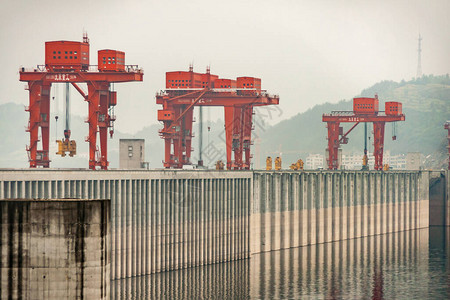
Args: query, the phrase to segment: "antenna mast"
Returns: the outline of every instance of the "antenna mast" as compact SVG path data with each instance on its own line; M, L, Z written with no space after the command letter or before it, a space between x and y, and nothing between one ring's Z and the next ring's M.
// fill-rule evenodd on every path
M418 44L418 60L417 73L416 77L419 78L423 77L422 76L421 58L421 43L422 39L420 34L419 33Z

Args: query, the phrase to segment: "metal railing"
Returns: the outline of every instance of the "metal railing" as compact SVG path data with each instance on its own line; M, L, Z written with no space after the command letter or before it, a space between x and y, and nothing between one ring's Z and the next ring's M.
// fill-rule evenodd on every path
M34 68L30 68L22 67L19 68L19 72L46 72L48 71L45 65L38 65ZM140 69L138 65L126 65L124 66L125 72L132 73L143 73L143 69L141 67ZM87 71L88 72L99 72L98 67L98 65L89 65ZM61 71L64 72L73 72L74 70L75 69L68 68ZM58 69L58 73L61 72Z
M359 112L355 113L354 111L333 111L330 113L324 113L323 116L352 116L356 115L357 116L373 116L371 115L383 116L385 115L385 111L380 111L369 113L363 113Z
M19 72L45 72L46 70L45 65L38 65L34 68L29 68L21 67L19 68Z
M249 89L245 88L212 88L207 92L214 93L228 92L232 93L234 92L236 93L240 96L242 96L242 91L245 92L251 91L255 92L255 95L258 96L273 98L279 98L279 95L275 94L271 94L267 93L267 90L262 90L259 92L254 88ZM179 96L185 93L204 90L206 88L185 88L187 87L180 88L174 87L176 88L168 88L160 91L156 93L156 96L164 96L168 95L169 92L179 92Z

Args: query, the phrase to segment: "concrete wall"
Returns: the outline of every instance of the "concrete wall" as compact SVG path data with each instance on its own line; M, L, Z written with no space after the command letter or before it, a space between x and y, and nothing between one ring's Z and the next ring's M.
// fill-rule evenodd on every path
M251 193L252 172L190 171L109 171L11 170L0 172L0 198L50 198L111 199L111 223L112 227L111 246L112 251L111 278L116 279L233 260L249 258L249 209Z
M253 185L254 189L251 208L251 254L255 253L361 237L427 227L429 223L428 208L428 172L363 172L357 171L325 172L265 172L255 172Z
M311 171L300 172L220 171L156 171L136 170L130 171L40 170L2 170L0 174L0 198L50 198L111 199L112 249L111 279L116 279L246 258L255 253L310 244L320 243L424 227L428 227L428 192L429 172L407 172Z
M0 252L1 250L0 273L1 288L0 299L109 299L110 291L110 261L109 236L110 224L109 220L110 204L109 200L80 201L76 200L27 200L16 199L12 200L0 200L1 234Z

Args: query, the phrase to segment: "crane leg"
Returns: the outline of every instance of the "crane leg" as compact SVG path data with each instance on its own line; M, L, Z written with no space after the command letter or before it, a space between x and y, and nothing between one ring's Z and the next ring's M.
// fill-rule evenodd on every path
M229 170L233 169L238 170L242 169L243 139L243 117L244 109L241 107L225 107L225 125L226 137L227 159L227 169ZM232 158L234 152L234 161Z
M188 164L190 164L190 159L192 151L192 136L193 114L193 108L190 108L188 112L187 111L183 117L183 121L181 121L185 124L183 125L184 131L182 132L184 153L182 157L183 159L183 165Z
M227 107L224 107L225 120L225 124L226 146L226 153L227 165L226 163L227 170L231 170L232 168L232 154L233 150L232 146L233 128L233 114L234 108L230 106L225 106Z
M51 84L43 84L41 88L40 114L40 122L42 141L42 150L37 152L40 152L41 161L38 163L45 168L49 168L50 163L49 156L49 141L50 107L50 94Z
M165 148L164 165L165 168L170 168L171 156L172 139L169 137L163 136L164 140Z
M233 144L234 160L234 170L241 170L243 162L242 158L243 154L243 111L242 107L234 107L233 130L233 141L232 146Z
M98 163L100 165L101 169L106 170L108 167L109 163L107 159L107 142L109 122L108 107L109 99L109 91L107 90L105 91L103 90L99 92L99 107L98 122L100 141L100 157Z
M339 141L339 135L340 131L339 127L340 123L338 122L327 122L328 134L328 149L327 147L328 155L327 161L328 163L328 169L332 170L336 170L339 166L338 161L338 152L340 144Z
M251 159L251 133L253 124L252 123L253 110L253 106L249 106L245 108L243 127L243 147L245 158L244 164L243 165L243 169L250 169Z
M30 134L30 144L27 148L29 155L29 160L30 168L34 168L41 166L45 168L49 168L50 161L49 158L49 129L50 107L50 92L51 84L33 81L29 83L29 105L28 110L30 114L29 123L27 130ZM39 128L41 128L42 150L38 150L39 134Z
M176 125L172 127L172 122L166 121L164 123L164 129L161 137L165 140L165 157L164 166L167 168L182 168L186 164L190 164L190 160L192 149L192 132L193 112L193 108L186 108L189 110L185 112L186 106L172 107L175 114L175 119L179 119ZM173 153L172 150L172 144L173 146Z
M89 124L89 135L86 139L89 144L89 169L95 170L98 165L105 170L108 168L107 152L107 127L103 126L107 121L109 116L107 114L107 104L100 105L103 103L107 103L109 92L109 83L106 83L94 86L92 83L88 83L88 88L89 94L87 100L89 104L89 115L87 121ZM101 152L99 153L97 146L97 133L99 130L99 125L103 127L100 134L100 142ZM105 110L106 105L106 114L102 114Z
M41 85L35 81L31 81L28 88L29 90L29 105L27 109L30 115L29 118L29 124L27 130L30 134L30 144L27 148L29 159L30 168L37 168L37 153L38 135L40 119L40 99Z
M163 163L165 168L177 167L176 163L176 158L178 158L178 150L180 146L179 143L179 136L180 132L175 130L174 128L170 129L172 121L163 120L164 128L162 131L161 136L164 140L165 148L165 152L164 159ZM174 113L175 116L179 116L180 112L179 108L170 107L170 108Z
M98 112L99 92L92 84L88 84L88 117L87 121L89 125L89 135L86 140L88 141L89 145L89 169L95 170L96 166L96 157L97 145L96 145L98 125Z
M375 164L374 169L377 170L382 170L383 166L383 158L384 144L384 140L385 122L373 122L374 136L374 150Z

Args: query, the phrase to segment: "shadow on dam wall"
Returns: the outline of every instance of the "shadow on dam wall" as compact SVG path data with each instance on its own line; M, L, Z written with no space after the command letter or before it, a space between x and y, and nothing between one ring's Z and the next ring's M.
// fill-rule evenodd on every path
M450 226L450 200L448 195L450 188L450 184L449 171L434 171L430 173L429 189L430 213L429 217L430 221L430 226Z
M351 171L218 171L184 170L180 171L166 170L101 171L69 170L0 170L0 199L23 198L45 199L52 198L111 199L111 280L243 259L262 252L323 243L429 227L429 171L405 171L373 172Z

